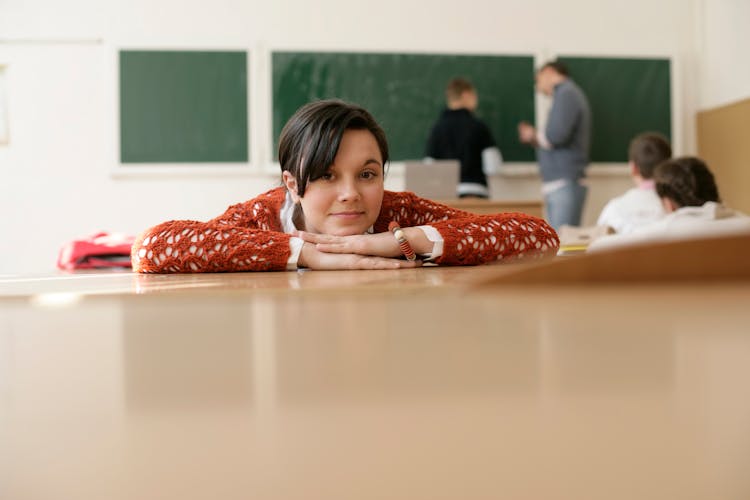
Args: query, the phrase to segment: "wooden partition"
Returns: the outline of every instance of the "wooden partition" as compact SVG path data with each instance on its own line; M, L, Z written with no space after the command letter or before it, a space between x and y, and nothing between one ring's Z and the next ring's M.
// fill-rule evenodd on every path
M747 258L747 250L750 246L750 232L719 237L626 246L605 251L545 260L532 265L497 267L488 270L476 284L479 288L504 287L510 285L540 285L661 283L690 282L695 283L750 282L750 262Z
M544 206L542 200L492 200L472 198L463 198L459 199L439 200L440 203L462 210L478 214L493 214L509 212L518 212L542 218L544 217Z
M750 98L718 108L699 112L697 117L698 155L705 160L715 174L720 194L727 205L750 214Z

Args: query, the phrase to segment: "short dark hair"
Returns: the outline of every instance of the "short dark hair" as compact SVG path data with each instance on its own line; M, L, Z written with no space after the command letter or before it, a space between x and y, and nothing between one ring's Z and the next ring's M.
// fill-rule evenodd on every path
M562 76L569 76L569 72L567 66L563 63L557 60L552 60L554 61L549 61L544 64L539 68L538 73L548 68L552 69Z
M719 202L720 198L713 174L702 160L696 157L682 157L666 161L657 166L654 173L655 187L659 197L671 199L678 207L691 206L701 206L708 201Z
M642 178L647 179L652 179L655 166L672 157L672 149L666 137L659 133L653 132L647 132L638 135L631 140L628 151L628 159L635 164Z
M297 180L297 195L303 196L308 183L317 179L327 173L328 169L333 163L345 131L350 129L370 131L376 139L382 158L384 169L389 157L385 132L369 112L360 106L337 99L328 99L309 103L299 108L284 126L279 139L278 158L282 172L289 171Z
M472 83L468 80L461 77L457 77L450 80L447 85L445 91L446 98L449 102L451 101L455 101L461 97L464 92L471 91L475 91L475 88Z

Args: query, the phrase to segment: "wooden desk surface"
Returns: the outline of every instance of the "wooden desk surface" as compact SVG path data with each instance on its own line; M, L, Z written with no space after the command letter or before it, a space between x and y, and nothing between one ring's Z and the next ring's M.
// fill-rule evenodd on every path
M750 286L744 284L566 287L502 287L481 291L466 288L486 267L349 272L259 273L192 276L78 275L0 278L0 434L0 499L93 499L438 499L749 499L750 408L746 382L750 379Z
M475 198L459 198L461 199L441 200L439 202L458 209L480 214L490 214L508 212L520 212L539 217L544 217L544 208L542 200L490 200Z
M0 297L26 297L37 301L40 296L69 295L153 294L178 292L185 293L215 292L220 293L249 293L260 292L266 294L341 292L351 293L357 291L366 293L377 291L395 294L416 293L443 288L466 286L486 274L489 267L501 272L503 268L515 269L514 265L473 267L447 267L427 266L417 269L360 271L314 271L304 270L293 272L193 274L175 275L151 275L126 272L100 272L60 273L20 276L0 276Z

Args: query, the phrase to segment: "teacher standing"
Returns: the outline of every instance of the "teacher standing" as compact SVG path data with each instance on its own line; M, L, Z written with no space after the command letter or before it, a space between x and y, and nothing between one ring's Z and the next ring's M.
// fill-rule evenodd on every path
M536 90L554 99L543 131L526 122L519 123L518 129L520 141L535 147L543 183L542 187L548 219L551 225L557 230L563 225L579 226L588 189L584 182L585 172L589 162L589 155L591 128L591 114L588 101L584 93L569 76L566 66L554 60L543 65L536 73Z

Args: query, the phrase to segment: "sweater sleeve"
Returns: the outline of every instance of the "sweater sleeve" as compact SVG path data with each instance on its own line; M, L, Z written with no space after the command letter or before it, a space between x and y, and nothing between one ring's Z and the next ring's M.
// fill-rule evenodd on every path
M455 209L417 196L413 193L389 193L375 228L379 232L381 227L387 228L389 220L395 220L403 227L426 225L434 227L441 235L444 241L443 254L434 262L444 265L477 265L499 260L546 257L555 255L559 247L559 239L553 228L543 219L521 213L504 213L488 215L479 215Z
M291 253L289 241L291 236L278 230L278 216L271 207L259 198L231 206L225 213L207 222L183 220L165 222L149 229L138 236L132 248L131 255L133 270L142 273L198 273L209 272L285 270Z

